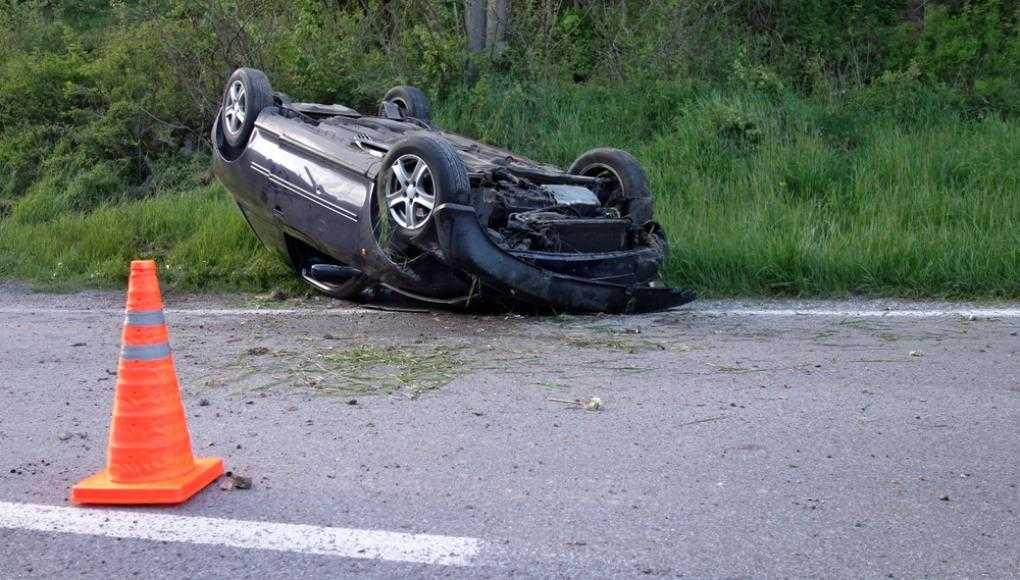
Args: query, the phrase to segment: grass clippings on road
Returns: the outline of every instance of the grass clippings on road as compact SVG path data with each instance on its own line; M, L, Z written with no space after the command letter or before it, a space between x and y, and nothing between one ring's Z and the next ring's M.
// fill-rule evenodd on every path
M422 347L378 346L363 345L344 349L333 349L315 354L295 367L294 371L301 374L302 380L320 392L333 395L361 395L401 393L413 399L425 392L439 388L449 383L466 368L458 348L447 346Z
M666 350L666 347L656 342L645 340L626 339L614 337L584 335L586 336L564 336L564 343L571 347L586 349L623 352L629 354L635 354L645 351Z

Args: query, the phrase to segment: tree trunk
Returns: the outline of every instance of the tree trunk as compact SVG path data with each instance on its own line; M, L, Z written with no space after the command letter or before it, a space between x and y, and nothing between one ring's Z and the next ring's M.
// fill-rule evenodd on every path
M468 45L469 51L473 53L480 53L485 50L486 42L486 22L487 0L465 0L465 21Z
M491 55L497 57L502 53L506 46L505 42L507 31L508 8L509 0L488 0L488 9L486 19L486 46Z

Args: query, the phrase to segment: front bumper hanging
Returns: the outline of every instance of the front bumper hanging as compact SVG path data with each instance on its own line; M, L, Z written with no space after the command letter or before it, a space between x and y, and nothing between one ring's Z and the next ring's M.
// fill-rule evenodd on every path
M636 313L664 310L688 303L695 299L695 294L688 290L652 287L641 284L625 285L585 279L556 273L521 261L499 247L491 240L480 225L473 207L459 204L447 203L436 208L433 215L435 221L439 244L444 256L450 265L478 278L483 283L518 300L534 304L542 304L566 311L581 312Z

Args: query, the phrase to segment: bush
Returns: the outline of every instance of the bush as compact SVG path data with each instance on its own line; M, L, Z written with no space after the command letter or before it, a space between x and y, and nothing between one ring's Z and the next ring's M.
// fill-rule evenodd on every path
M896 71L911 71L912 76L959 89L968 100L986 110L995 110L1010 114L1020 113L1020 22L1020 6L1010 0L968 0L955 5L935 5L926 10L920 30L906 24L901 27L890 50Z

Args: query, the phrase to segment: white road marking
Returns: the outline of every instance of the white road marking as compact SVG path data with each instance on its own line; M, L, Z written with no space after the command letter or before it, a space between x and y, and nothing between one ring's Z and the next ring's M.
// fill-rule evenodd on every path
M885 318L940 318L944 317L1005 318L1013 318L1020 317L1020 309L1016 308L960 309L936 309L924 310L918 309L874 310L828 309L737 309L700 310L696 309L678 310L673 312L688 312L695 315L726 316L744 316L789 317L803 316L849 318L855 317L870 318L878 317Z
M0 528L159 541L164 541L355 558L454 566L469 566L483 547L484 543L476 538L406 533L294 524L174 515L135 511L124 511L0 502Z
M769 309L738 308L726 309L702 309L695 306L671 310L671 313L707 316L816 317L907 318L973 317L978 318L1020 318L1020 308L974 308L896 309L885 310L867 309L810 308L798 309L781 308ZM371 314L390 315L400 313L400 310L373 309L360 307L346 308L315 309L307 308L267 309L246 308L190 309L165 309L168 315L178 317L211 317L244 316L286 317L303 316L343 316L359 314ZM0 307L0 315L56 315L79 314L123 315L123 309L105 308L86 309L82 308L48 308Z
M370 314L391 314L395 311L355 307L350 308L335 308L318 310L314 309L166 309L166 314L189 316L234 316L241 315L245 316L252 315L274 316L315 315L327 315Z
M177 309L169 308L164 310L168 315L179 316L209 317L224 316L307 316L312 315L341 316L355 314L392 314L398 312L389 310L354 307L348 308L314 309L231 309L227 308L213 309ZM41 314L46 315L86 314L124 315L124 308L95 308L91 309L75 308L37 308L9 307L0 309L0 314L23 315Z

